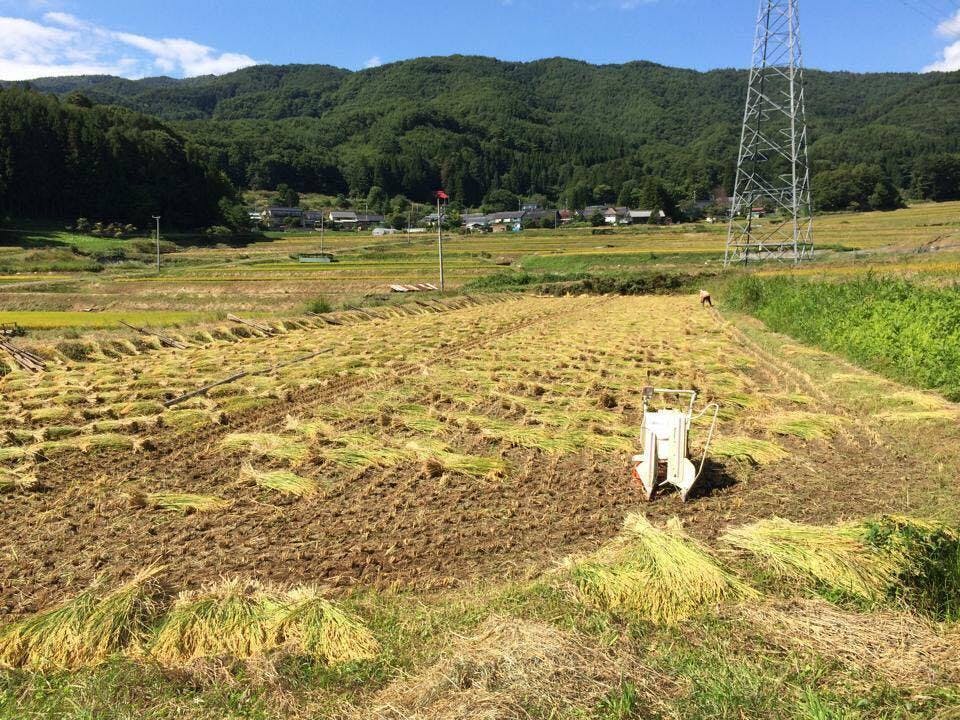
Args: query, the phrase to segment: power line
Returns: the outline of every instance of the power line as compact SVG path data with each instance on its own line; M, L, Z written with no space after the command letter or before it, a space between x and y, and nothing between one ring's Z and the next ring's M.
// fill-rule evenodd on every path
M924 6L919 4L919 0L900 0L901 4L905 7L938 25L943 21L943 17L934 17Z

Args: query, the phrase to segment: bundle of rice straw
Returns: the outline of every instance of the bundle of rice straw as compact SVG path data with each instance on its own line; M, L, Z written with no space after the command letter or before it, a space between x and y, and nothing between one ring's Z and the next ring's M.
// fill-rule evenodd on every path
M44 671L57 670L73 670L102 663L111 655L137 644L144 638L149 617L156 610L152 598L156 590L155 580L162 568L151 566L123 585L111 591L104 591L102 581L97 581L88 589L57 607L0 628L0 666Z
M781 576L799 579L811 579L830 587L867 600L877 600L883 597L896 578L899 567L896 559L871 549L864 541L864 530L857 525L841 524L830 526L803 525L779 518L771 518L728 531L721 539L734 547L754 554Z
M642 514L632 514L626 519L624 529L620 536L588 558L573 563L572 578L581 595L604 609L636 615L657 623L674 624L726 601L756 596L756 592L723 567L701 546L683 532L678 521L673 520L665 530L654 527Z

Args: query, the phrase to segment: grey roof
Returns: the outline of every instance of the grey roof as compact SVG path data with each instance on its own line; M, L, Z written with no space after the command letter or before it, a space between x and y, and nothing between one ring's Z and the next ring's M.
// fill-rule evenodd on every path
M378 223L384 221L384 216L379 214L362 213L358 213L356 216L356 221L365 223L370 222Z
M336 220L345 221L357 221L357 214L352 211L331 211L330 216L331 220L338 221Z
M266 211L268 213L272 216L275 215L303 215L303 210L299 208L287 207L268 207Z
M464 214L461 219L464 225L477 224L485 224L490 222L490 216L482 213L473 213L471 214Z
M524 215L524 211L507 211L501 212L494 213L488 216L491 222L521 221Z
M554 209L536 209L534 210L526 211L523 218L525 220L541 221L544 219L548 219L555 220L558 216L558 210Z

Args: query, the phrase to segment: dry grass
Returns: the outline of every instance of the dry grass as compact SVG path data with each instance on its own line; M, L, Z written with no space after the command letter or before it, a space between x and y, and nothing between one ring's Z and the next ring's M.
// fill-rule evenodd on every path
M283 493L301 497L308 496L316 493L319 489L319 485L315 480L303 477L289 471L283 470L262 471L256 469L249 463L244 463L241 469L241 478L245 480L251 480L261 487Z
M760 465L773 463L788 457L789 453L779 445L774 442L746 437L735 437L731 438L720 438L716 440L710 452L713 457L728 457L746 461Z
M198 512L211 512L224 509L230 505L230 501L215 496L162 492L141 495L135 495L133 499L135 503L141 503L146 506L166 511L172 511L185 513Z
M778 518L771 518L746 526L733 529L722 536L723 541L739 549L754 554L781 576L815 581L835 589L869 600L879 600L896 579L898 565L894 559L874 551L864 543L862 529L854 525L817 526L800 524Z
M835 433L843 420L838 416L807 412L787 412L771 416L763 419L763 425L776 435L792 436L807 440L826 438Z
M129 582L106 593L99 582L74 598L51 610L42 612L0 629L0 666L41 671L72 670L101 663L110 656L142 641L147 633L147 621L155 608L152 597L156 577L161 569L154 566L142 572Z
M672 521L666 529L655 528L642 514L628 516L622 534L590 557L572 561L571 576L581 597L607 610L639 616L654 622L673 625L725 602L757 595L754 591L725 569L702 547L683 532L677 521Z
M396 681L378 694L370 705L355 709L350 718L388 720L501 720L536 717L590 717L599 703L629 679L636 684L646 707L650 709L662 709L673 689L669 680L647 668L640 668L633 659L624 659L608 649L600 649L584 637L541 623L527 622L505 617L491 617L479 627L474 636L457 642L432 666L415 676Z
M792 599L753 604L745 604L737 609L737 613L757 629L765 641L788 651L813 652L830 659L838 658L849 664L866 670L895 686L911 688L960 682L960 635L910 614L890 612L857 613L842 610L822 600Z

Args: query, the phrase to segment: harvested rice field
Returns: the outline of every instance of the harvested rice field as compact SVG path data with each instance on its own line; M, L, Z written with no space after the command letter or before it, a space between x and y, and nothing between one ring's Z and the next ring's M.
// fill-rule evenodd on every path
M85 353L58 354L39 375L14 370L0 381L0 716L272 717L403 718L860 717L829 713L871 693L883 717L940 717L960 701L956 622L960 615L959 408L935 395L909 389L767 331L758 321L705 309L692 296L525 296L505 294L447 299L275 321L259 319L260 328L209 325L175 332L180 347L113 348L102 336ZM696 389L698 409L717 402L718 420L700 481L687 502L667 490L648 503L629 471L643 423L642 387L646 386ZM690 454L698 463L711 427L709 413L693 422ZM81 673L66 689L37 689L57 673ZM127 695L132 688L159 698L147 707ZM892 652L916 672L896 678ZM781 698L758 681L787 683ZM890 629L886 638L870 637L871 623Z

